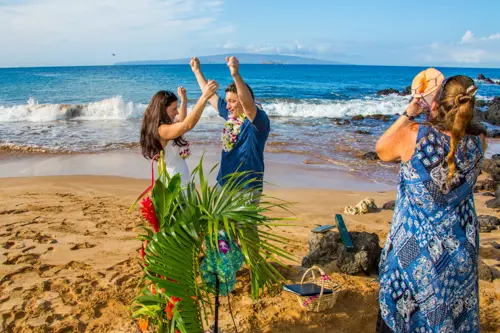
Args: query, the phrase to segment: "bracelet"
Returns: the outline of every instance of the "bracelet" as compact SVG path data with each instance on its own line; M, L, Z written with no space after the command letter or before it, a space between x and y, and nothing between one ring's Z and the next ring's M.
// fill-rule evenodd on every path
M403 111L405 112L401 115L408 117L409 120L412 121L415 119L415 116L411 116L406 112L408 111Z

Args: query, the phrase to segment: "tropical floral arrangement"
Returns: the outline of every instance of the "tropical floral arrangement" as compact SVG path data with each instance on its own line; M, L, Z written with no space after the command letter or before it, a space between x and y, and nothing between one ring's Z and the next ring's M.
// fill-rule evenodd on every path
M191 154L190 145L188 141L186 145L187 146L180 147L179 152L180 157L184 159L187 159Z
M262 214L274 208L286 209L287 204L273 198L274 204L264 196L259 204L249 198L256 189L245 188L255 180L241 181L246 173L237 173L229 175L224 185L210 187L202 167L203 157L193 172L192 177L185 188L181 187L180 175L169 177L165 170L163 154L158 157L158 177L155 181L152 162L152 183L135 202L141 201L141 213L149 223L140 236L143 245L141 251L141 265L144 274L140 282L140 292L132 305L133 316L143 332L202 333L204 324L209 327L208 319L213 310L210 294L215 294L216 282L220 295L228 295L234 288L236 273L243 264L250 270L252 297L256 299L265 292L279 292L284 278L270 261L281 264L284 258L295 259L281 248L288 240L271 232L281 218L270 218Z
M245 114L241 114L241 115L237 117L233 117L230 115L224 125L221 138L222 143L222 147L225 152L228 152L232 150L236 142L241 131L241 127L243 124L246 118Z

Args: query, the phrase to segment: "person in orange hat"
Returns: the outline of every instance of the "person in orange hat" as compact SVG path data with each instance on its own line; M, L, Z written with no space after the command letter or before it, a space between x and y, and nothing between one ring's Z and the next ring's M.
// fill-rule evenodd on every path
M428 69L416 76L412 86L413 99L405 112L378 140L375 150L383 161L401 160L400 179L391 229L382 252L379 266L380 290L379 295L380 313L376 332L479 332L478 264L479 242L478 222L474 204L473 189L481 169L485 146L485 128L473 123L476 86L470 77L459 75L443 80L442 74L434 69ZM427 111L427 121L420 123L415 122L415 118Z

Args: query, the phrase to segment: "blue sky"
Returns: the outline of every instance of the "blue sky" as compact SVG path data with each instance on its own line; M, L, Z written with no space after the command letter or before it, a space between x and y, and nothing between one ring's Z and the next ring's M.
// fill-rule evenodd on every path
M354 64L459 66L468 67L500 67L500 27L498 20L500 1L491 0L465 1L421 1L316 0L304 1L266 0L20 0L0 0L0 67L72 65L105 65L120 61L136 60L167 59L235 52L279 53L312 57Z

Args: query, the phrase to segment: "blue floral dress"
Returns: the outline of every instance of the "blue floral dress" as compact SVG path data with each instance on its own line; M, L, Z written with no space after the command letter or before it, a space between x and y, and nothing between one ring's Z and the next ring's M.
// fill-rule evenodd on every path
M380 263L380 290L379 299L382 318L391 329L396 332L479 332L478 275L478 259L479 245L478 224L473 195L473 187L480 172L483 155L482 143L478 136L466 135L459 143L455 159L456 171L449 185L446 181L448 170L446 160L451 138L431 127L420 124L415 152L409 161L401 164L400 181L392 226L382 253Z

